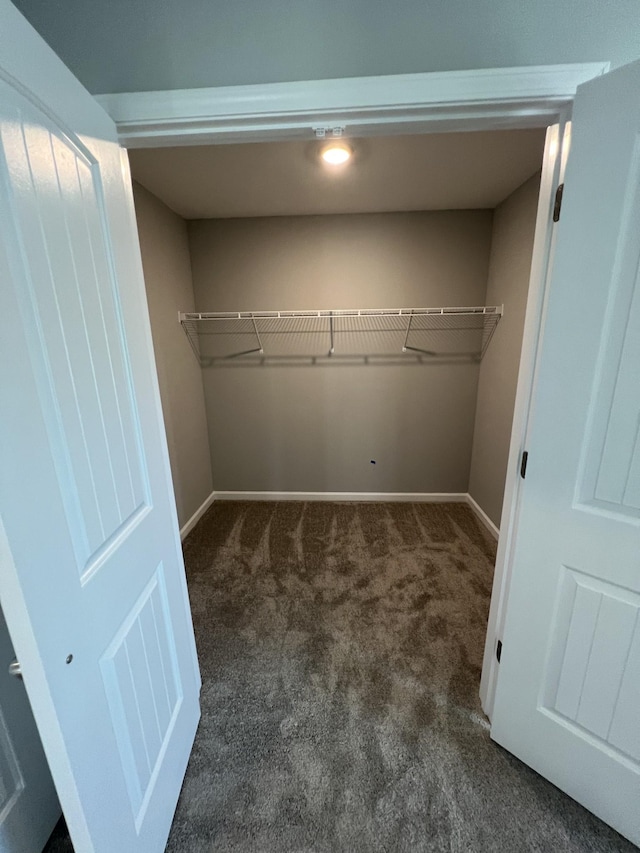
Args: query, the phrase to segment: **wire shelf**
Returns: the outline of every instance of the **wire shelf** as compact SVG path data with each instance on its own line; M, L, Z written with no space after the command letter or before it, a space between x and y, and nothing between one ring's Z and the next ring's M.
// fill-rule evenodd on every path
M393 309L348 309L326 310L179 313L179 318L195 354L202 365L233 358L283 358L299 356L326 357L378 356L405 353L437 358L452 357L480 360L484 355L503 312L503 306L478 306L472 307Z

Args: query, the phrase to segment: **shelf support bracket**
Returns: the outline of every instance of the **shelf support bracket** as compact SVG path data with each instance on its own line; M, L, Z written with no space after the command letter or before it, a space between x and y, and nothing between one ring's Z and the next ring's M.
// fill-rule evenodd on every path
M330 342L329 356L334 355L334 329L333 316L333 312L330 312L329 317Z
M421 354L432 356L437 355L432 351L427 350L411 346L408 345L408 340L414 315L413 308L410 314L409 322L407 328L404 346L403 344L402 352L415 352Z
M404 343L402 349L402 353L407 352L408 349L412 349L408 345L408 341L412 323L413 317L413 310L411 310L409 316Z
M250 350L247 354L255 352L259 352L261 355L264 352L262 342L259 334L255 317L252 314L251 319L253 324L254 330L255 335L258 343L258 348L254 350Z

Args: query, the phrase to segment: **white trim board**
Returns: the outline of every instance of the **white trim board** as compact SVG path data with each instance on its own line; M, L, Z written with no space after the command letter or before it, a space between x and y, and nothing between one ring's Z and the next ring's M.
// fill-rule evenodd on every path
M499 540L500 530L470 494L466 494L466 498L468 504L477 517L496 540Z
M502 512L500 526L503 533L498 544L496 562L485 644L480 690L482 708L488 718L492 718L499 667L496 654L497 643L501 638L506 610L519 512L522 481L520 474L521 455L527 444L527 433L536 379L540 337L544 322L548 295L547 282L552 265L556 236L552 223L552 214L557 186L563 182L571 135L568 126L568 110L558 124L548 129L546 138L535 231L516 396L513 416Z
M364 492L313 492L291 491L215 491L215 500L256 501L307 501L330 502L453 502L465 503L467 497L466 493L386 493Z
M182 542L195 526L216 499L217 495L215 491L212 491L211 493L194 513L180 529L180 538Z
M104 94L95 97L116 123L121 144L127 147L152 147L303 138L313 139L313 126L344 127L346 136L544 127L556 121L560 112L572 103L578 85L609 70L609 62L454 71L179 90Z
M464 503L470 507L478 519L494 538L499 539L499 528L495 525L469 493L382 493L360 492L313 492L279 491L214 491L179 531L183 541L214 501L307 501L330 502L413 502L436 503Z

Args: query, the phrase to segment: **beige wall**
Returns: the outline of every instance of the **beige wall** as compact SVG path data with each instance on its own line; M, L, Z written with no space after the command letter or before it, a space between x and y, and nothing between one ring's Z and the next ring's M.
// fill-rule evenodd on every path
M499 526L502 506L525 315L540 179L537 173L505 200L495 211L487 294L487 304L504 304L505 311L481 364L475 423L469 492L494 523Z
M179 521L181 526L190 518L212 491L211 463L208 440L201 371L178 320L178 311L192 311L194 302L186 223L143 187L134 183L134 197L156 362Z
M277 366L245 366L237 360L228 366L204 368L203 374L215 486L216 490L282 491L467 492L478 376L478 364L433 362L428 364ZM450 306L484 304L492 228L492 211L443 211L424 213L196 221L188 223L196 307L200 311Z

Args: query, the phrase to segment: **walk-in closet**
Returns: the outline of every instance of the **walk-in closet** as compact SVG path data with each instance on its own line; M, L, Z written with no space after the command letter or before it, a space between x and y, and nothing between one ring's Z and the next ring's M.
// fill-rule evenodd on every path
M510 445L520 359L533 301L528 296L539 200L541 171L545 132L539 129L351 139L327 127L312 140L130 150L135 207L159 386L201 678L199 725L165 851L404 851L459 848L525 850L534 831L537 846L555 850L563 837L603 853L618 844L614 831L492 741L480 681L502 655L501 635L487 628L500 525L506 483L520 477L520 456ZM165 589L159 564L138 622L127 619L122 670L104 669L134 697L124 737L140 760L129 778L149 788L169 708L182 706L163 626L187 603L175 589ZM45 853L72 853L72 841L60 822ZM129 656L139 654L141 678L135 682ZM345 162L325 163L328 151ZM152 671L160 688L152 698Z
M0 0L0 831L0 853L389 853L546 850L635 853L640 842L638 705L640 677L640 411L639 386L640 70L625 16L555 15L477 4L444 13L378 4L64 3Z
M465 816L463 846L479 850L505 830L497 803L507 803L515 830L504 846L521 848L533 801L547 804L536 822L551 847L568 822L587 838L595 831L574 803L491 744L479 694L495 559L510 447L539 196L544 130L515 131L163 148L130 151L147 297L203 685L201 725L166 850L203 849L241 850L249 836L260 850L414 850L434 815L445 816L429 834L435 848L449 848L452 803ZM321 154L333 146L351 156L341 165L326 165Z
M328 127L325 138L296 141L132 150L130 155L148 300L180 523L184 528L209 498L266 499L468 501L494 531L499 527L532 251L544 137L541 129L348 139L333 138ZM344 147L350 156L344 164L326 164L321 155L330 146Z

